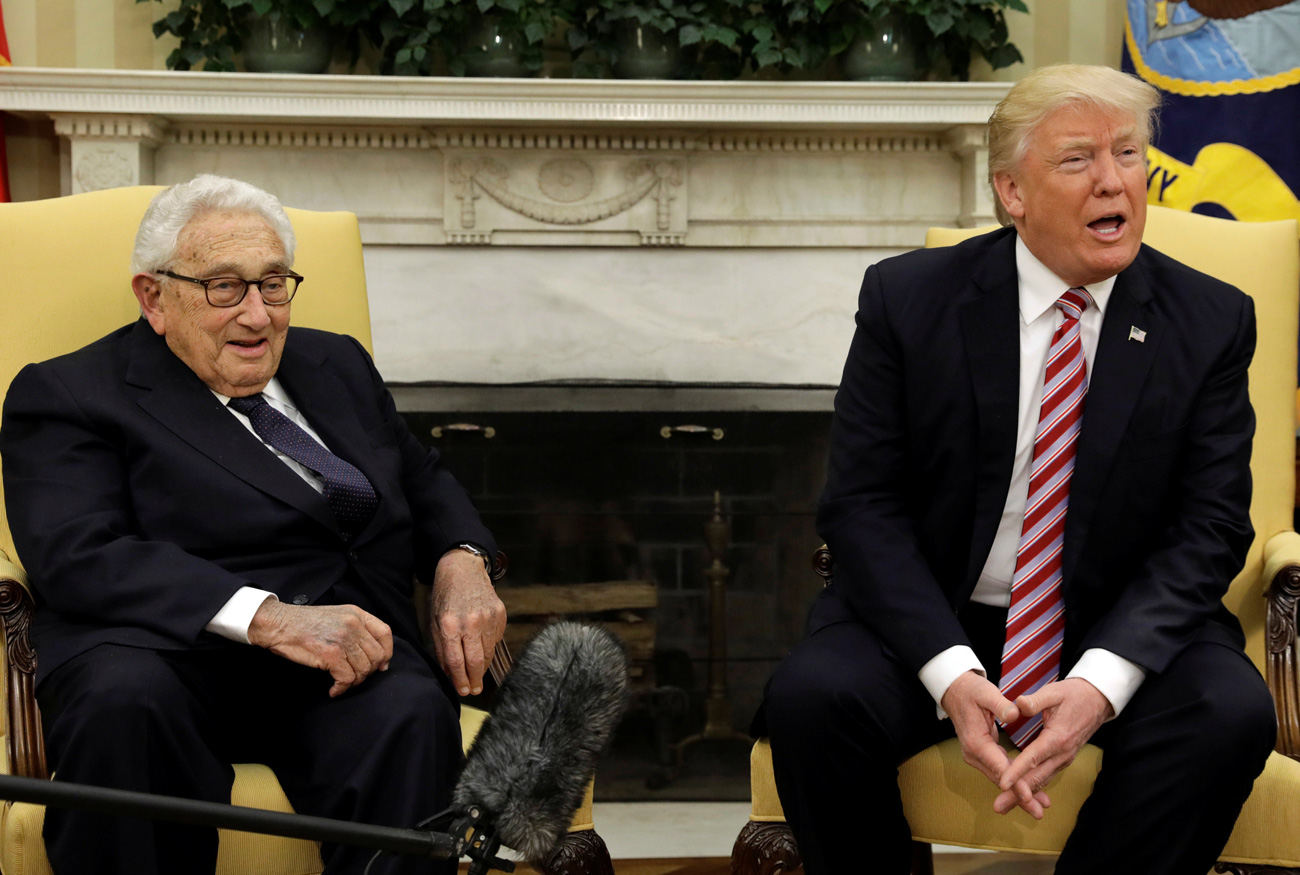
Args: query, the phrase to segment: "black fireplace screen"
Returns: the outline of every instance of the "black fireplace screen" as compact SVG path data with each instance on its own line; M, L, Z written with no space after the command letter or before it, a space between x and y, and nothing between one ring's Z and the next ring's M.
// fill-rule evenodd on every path
M510 560L501 593L511 611L512 644L549 616L564 613L604 622L625 640L634 665L634 705L596 784L599 798L748 798L747 745L720 732L722 722L743 733L757 705L766 679L780 658L800 639L807 609L820 584L809 563L817 545L813 514L825 471L830 412L732 412L678 414L626 412L407 413L413 432L443 453L445 463L467 489ZM724 617L713 617L719 587L725 595ZM681 746L682 740L703 733L710 739Z

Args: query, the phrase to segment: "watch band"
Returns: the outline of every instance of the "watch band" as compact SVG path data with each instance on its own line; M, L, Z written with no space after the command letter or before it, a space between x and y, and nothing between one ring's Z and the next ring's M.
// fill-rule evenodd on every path
M478 557L483 561L485 569L490 577L492 569L492 561L487 552L480 547L470 542L462 542L454 545L452 549L460 549L470 553Z

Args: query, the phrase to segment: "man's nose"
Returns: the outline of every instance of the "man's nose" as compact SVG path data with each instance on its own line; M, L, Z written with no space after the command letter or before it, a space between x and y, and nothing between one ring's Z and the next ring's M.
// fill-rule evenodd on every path
M1114 155L1106 151L1093 163L1094 173L1094 194L1098 196L1109 196L1122 192L1124 185L1123 178L1119 171L1118 163Z
M270 320L269 310L263 301L259 286L249 285L244 299L240 305L240 311L237 318L240 323L255 330L259 330L269 324Z

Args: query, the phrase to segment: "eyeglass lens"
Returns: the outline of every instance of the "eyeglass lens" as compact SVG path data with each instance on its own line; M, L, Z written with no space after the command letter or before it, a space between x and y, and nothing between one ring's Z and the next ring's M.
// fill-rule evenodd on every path
M241 301L246 293L249 283L239 277L218 277L207 281L206 290L209 303L216 307L233 306ZM290 300L297 288L298 282L297 277L287 276L272 276L251 284L258 286L263 301L268 304L282 304Z

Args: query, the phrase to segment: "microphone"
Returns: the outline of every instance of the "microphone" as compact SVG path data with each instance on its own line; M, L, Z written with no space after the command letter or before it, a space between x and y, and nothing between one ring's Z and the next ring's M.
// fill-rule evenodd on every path
M497 703L474 742L452 799L457 805L481 807L501 844L518 851L530 862L544 862L565 834L595 772L596 761L606 747L627 706L627 658L619 641L603 627L562 620L545 627L528 643L502 684Z

